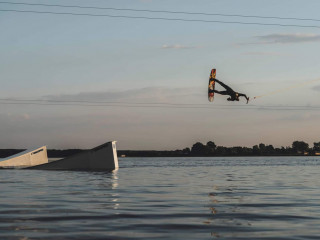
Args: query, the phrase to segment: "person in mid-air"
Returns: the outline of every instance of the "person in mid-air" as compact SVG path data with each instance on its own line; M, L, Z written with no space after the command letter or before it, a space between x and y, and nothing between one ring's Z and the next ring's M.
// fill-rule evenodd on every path
M231 88L222 82L217 79L214 78L213 80L218 83L227 90L223 91L213 90L209 90L211 91L222 95L229 95L230 97L226 99L229 101L239 101L239 97L245 97L247 101L247 105L249 101L249 96L248 98L245 94L236 92Z

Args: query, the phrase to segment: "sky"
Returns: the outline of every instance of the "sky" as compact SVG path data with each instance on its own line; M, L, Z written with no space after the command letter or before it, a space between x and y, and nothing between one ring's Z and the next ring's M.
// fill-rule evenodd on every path
M172 150L190 147L195 143L212 141L219 146L252 146L260 143L271 144L276 147L291 146L293 141L305 141L312 147L314 142L320 142L320 20L319 16L320 0L200 0L68 0L42 1L28 0L14 1L10 3L27 3L29 5L0 3L0 148L28 148L45 144L49 149L90 148L111 140L117 141L117 148L123 150ZM217 78L239 92L247 94L252 100L247 105L243 99L239 102L227 102L226 96L216 95L214 102L210 103L207 97L208 79L212 67L217 69ZM31 4L65 5L78 7L39 6Z

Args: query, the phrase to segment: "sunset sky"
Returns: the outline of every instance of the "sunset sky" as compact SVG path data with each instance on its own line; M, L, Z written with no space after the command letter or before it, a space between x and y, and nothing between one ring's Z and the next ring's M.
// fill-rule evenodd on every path
M290 145L296 140L308 142L310 146L320 141L320 0L271 0L267 1L251 0L95 0L61 0L49 1L22 0L10 2L29 4L0 4L0 95L0 148L28 148L45 144L49 148L90 148L108 141L116 140L118 149L161 150L172 150L190 147L196 142L214 141L219 146L252 146L260 143L271 144L277 147ZM208 102L207 93L208 78L211 68L217 68L217 78L230 86L235 90L251 96L263 96L246 104L243 98L241 102L228 102L226 96L216 95L213 103ZM79 8L30 5L39 3L83 7Z

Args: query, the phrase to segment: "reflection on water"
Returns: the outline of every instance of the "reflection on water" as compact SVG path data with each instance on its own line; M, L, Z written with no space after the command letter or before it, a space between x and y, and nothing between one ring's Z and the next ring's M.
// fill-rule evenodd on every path
M33 171L29 170L0 170L0 239L193 239L317 239L320 235L319 179L320 158L303 157L295 158L288 157L284 158L169 158L130 158L120 159L120 170L113 172Z

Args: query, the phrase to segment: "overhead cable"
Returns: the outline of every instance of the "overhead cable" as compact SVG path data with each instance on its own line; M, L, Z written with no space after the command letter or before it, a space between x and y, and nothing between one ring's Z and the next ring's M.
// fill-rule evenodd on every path
M35 105L58 106L67 106L90 107L114 107L137 108L157 108L180 109L208 109L212 110L219 109L249 110L290 110L292 111L297 110L320 110L320 106L291 106L285 105L281 106L269 105L255 105L257 104L242 105L218 104L211 105L207 104L200 104L166 103L162 103L122 102L109 102L83 101L79 101L51 100L40 100L32 99L34 100L20 99L12 99L0 99L0 104L9 105Z
M320 19L307 18L287 17L267 16L253 15L231 14L215 13L195 12L179 11L157 10L143 9L125 8L103 7L88 6L72 5L50 4L35 3L15 2L0 1L0 4L20 5L31 6L57 7L64 8L76 8L85 9L106 10L123 11L144 12L155 13L178 14L195 15L214 16L231 17L252 18L271 19L286 20L309 21L315 21L319 22L320 20Z
M99 14L82 13L64 12L41 11L25 10L4 9L0 9L0 11L5 12L27 13L38 14L42 14L65 15L80 16L99 17L122 18L131 19L135 19L158 20L175 21L186 22L190 22L211 23L234 24L250 25L273 26L288 27L311 28L320 28L320 26L316 25L305 25L289 24L267 23L250 22L230 21L210 20L196 19L174 18L156 17L134 16L121 15Z

